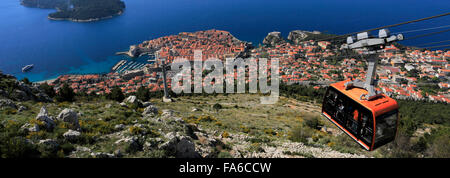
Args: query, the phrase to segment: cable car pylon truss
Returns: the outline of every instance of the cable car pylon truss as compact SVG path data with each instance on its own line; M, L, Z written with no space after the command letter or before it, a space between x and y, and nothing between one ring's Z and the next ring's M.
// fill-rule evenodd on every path
M371 100L376 99L382 93L374 89L377 84L374 79L376 76L376 69L378 62L378 57L377 53L381 50L383 50L385 46L391 45L393 42L403 40L403 34L391 35L388 29L380 29L377 37L370 36L368 32L358 33L356 37L352 36L347 37L347 43L342 46L343 49L366 49L363 54L365 54L368 62L368 67L365 79L365 82L358 79L350 81L345 83L345 89L348 90L355 87L364 89L368 91L368 94L362 94L360 97L361 100Z

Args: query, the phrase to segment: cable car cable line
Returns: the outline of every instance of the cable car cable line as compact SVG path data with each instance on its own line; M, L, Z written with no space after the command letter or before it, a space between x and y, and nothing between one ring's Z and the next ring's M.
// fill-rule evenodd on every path
M406 38L403 40L408 40L420 38L429 36L438 34L443 33L450 31L450 29L446 29L446 30L439 31L437 32L433 32L425 34L418 35Z
M357 34L359 33L373 31L382 29L387 28L394 27L402 25L404 25L417 22L428 20L432 19L446 16L450 15L450 13L445 13L441 14L424 18L413 20L408 21L395 24L389 25L384 26L361 31L349 33L341 35L335 36L335 37L319 39L314 41L325 41L338 38L341 38Z
M450 40L442 40L444 41L439 41L435 42L425 43L417 45L414 46L422 46L436 44L447 42L449 42Z
M342 82L347 80L326 81L309 80L306 80L301 82L309 82L313 84L323 85L327 85L337 82ZM414 85L421 85L419 86L428 85L437 85L437 83L427 82L415 83L413 82ZM378 79L378 83L385 84L394 84L401 85L401 83L399 82L382 82L379 80ZM292 83L297 83L295 82L294 82Z
M446 44L448 45L445 45L431 46L422 47L425 48L431 49L436 48L449 47L450 47L450 44Z
M424 31L437 29L450 27L450 25L443 25L445 26L441 26L435 27L427 28L412 30L400 32L391 33L393 34L408 33L415 32Z

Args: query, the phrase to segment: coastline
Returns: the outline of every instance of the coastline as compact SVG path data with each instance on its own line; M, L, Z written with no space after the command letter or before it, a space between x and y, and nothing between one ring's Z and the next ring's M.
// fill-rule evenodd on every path
M45 83L49 84L52 83L58 79L58 77L57 77L53 79L49 79L40 81L32 82L35 83L41 84Z
M119 12L113 15L105 17L97 18L93 18L84 20L71 18L55 18L48 16L47 15L48 19L58 21L69 21L82 23L98 21L112 18L118 16L122 15L124 10L123 11L119 11Z

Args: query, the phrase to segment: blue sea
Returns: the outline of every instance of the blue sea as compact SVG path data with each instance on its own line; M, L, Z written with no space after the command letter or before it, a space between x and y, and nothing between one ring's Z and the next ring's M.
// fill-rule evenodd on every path
M329 33L343 34L430 16L443 13L450 12L450 0L432 0L428 1L418 0L272 0L124 0L127 7L123 15L107 20L85 23L78 23L67 21L53 21L47 19L47 15L56 10L48 9L29 8L21 6L19 0L1 0L0 5L0 71L14 75L20 79L26 77L33 81L52 79L62 74L73 74L106 73L117 62L127 57L121 56L115 56L115 52L128 50L129 45L140 43L145 40L152 39L185 31L189 32L202 30L217 29L229 31L239 39L258 45L270 31L280 31L286 37L290 31L299 29L312 31L316 30ZM391 32L398 32L446 25L450 25L450 17L443 17L438 19L391 28ZM415 45L449 39L450 33L443 33L438 35L402 42L407 45ZM35 64L34 69L27 73L22 73L21 68L28 64ZM418 34L406 32L405 36ZM432 31L419 32L427 33Z

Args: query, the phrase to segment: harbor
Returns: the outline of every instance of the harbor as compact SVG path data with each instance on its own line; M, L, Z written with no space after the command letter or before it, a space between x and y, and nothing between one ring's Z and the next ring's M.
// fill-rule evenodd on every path
M112 67L111 70L113 72L119 73L123 73L127 71L138 70L143 68L148 64L153 64L155 61L155 57L153 54L149 54L147 55L143 55L139 57L135 58L130 58L132 59L125 58L121 60Z

